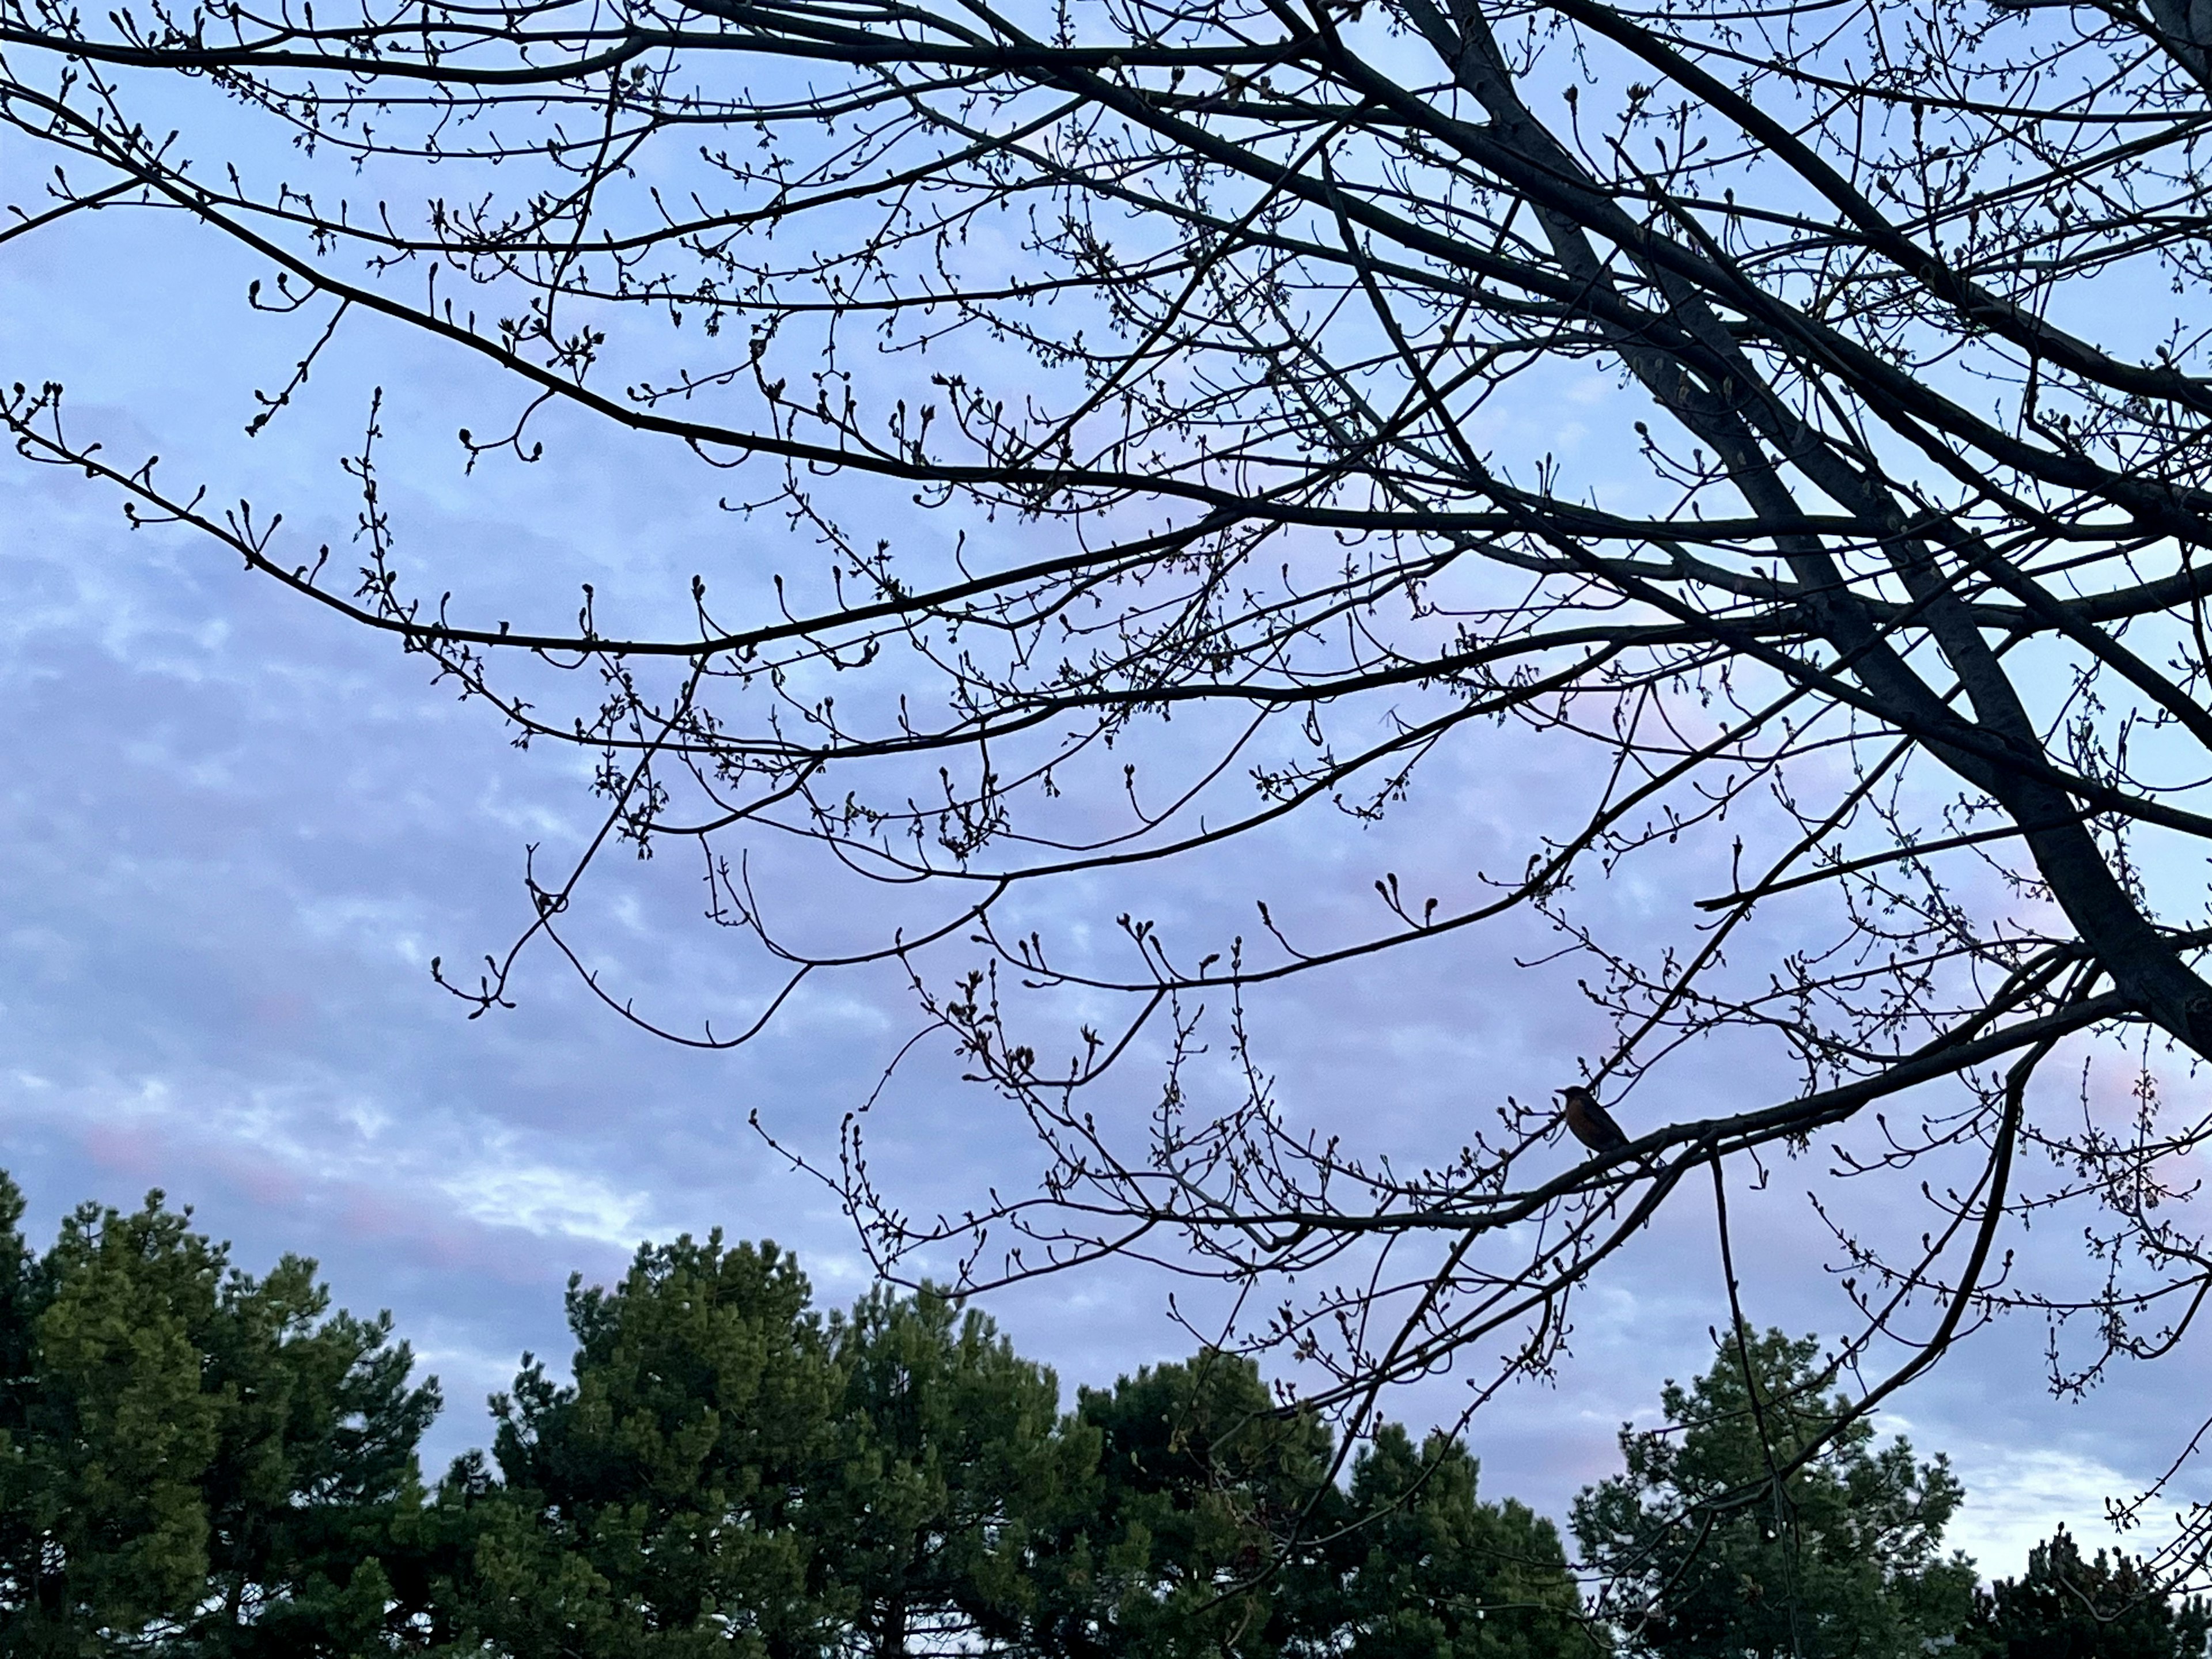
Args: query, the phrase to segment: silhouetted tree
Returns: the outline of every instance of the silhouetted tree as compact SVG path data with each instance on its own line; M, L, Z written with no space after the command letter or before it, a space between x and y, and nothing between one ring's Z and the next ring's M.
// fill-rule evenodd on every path
M1090 1437L1097 1462L1093 1501L1042 1550L1037 1570L1041 1602L1031 1640L1048 1659L1189 1659L1230 1652L1243 1659L1277 1659L1304 1632L1317 1561L1310 1534L1334 1522L1339 1513L1328 1480L1334 1450L1329 1430L1308 1413L1280 1412L1250 1360L1208 1349L1187 1362L1143 1367L1109 1388L1080 1389L1070 1427ZM1285 1561L1278 1551L1304 1533Z
M2137 1559L2100 1548L2094 1559L2084 1559L2073 1537L2062 1527L2050 1540L2033 1547L2025 1574L1976 1591L1974 1619L1961 1644L1961 1653L1997 1659L2203 1659L2212 1629L2212 1615L2200 1597L2181 1595Z
M1512 1498L1492 1504L1478 1499L1478 1464L1456 1437L1431 1433L1418 1447L1401 1426L1385 1423L1357 1455L1349 1490L1348 1517L1355 1522L1334 1541L1327 1583L1340 1598L1332 1638L1314 1650L1354 1659L1593 1659L1606 1645L1588 1618L1554 1525Z

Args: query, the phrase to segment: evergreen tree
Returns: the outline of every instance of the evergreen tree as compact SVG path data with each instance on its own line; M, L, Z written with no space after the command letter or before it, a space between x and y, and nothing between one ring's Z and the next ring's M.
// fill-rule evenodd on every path
M1325 1535L1340 1519L1340 1497L1326 1484L1332 1443L1327 1428L1308 1415L1279 1413L1250 1360L1206 1349L1186 1363L1146 1367L1108 1389L1081 1389L1073 1425L1096 1437L1098 1478L1093 1504L1040 1554L1039 1608L1030 1641L1043 1659L1163 1659L1200 1654L1260 1659L1282 1652L1316 1610L1310 1542L1278 1559L1282 1540Z
M1802 1659L1893 1659L1955 1634L1969 1619L1975 1574L1966 1558L1939 1554L1942 1534L1963 1496L1943 1457L1920 1463L1902 1439L1876 1449L1871 1425L1856 1420L1801 1467L1774 1480L1843 1414L1844 1401L1822 1395L1816 1340L1745 1334L1749 1377L1734 1340L1724 1341L1712 1369L1686 1389L1669 1381L1662 1397L1669 1430L1620 1432L1626 1473L1583 1491L1573 1506L1573 1528L1587 1559L1607 1574L1632 1615L1625 1622L1630 1651L1666 1659L1802 1655Z
M1034 1612L1036 1595L1028 1567L1036 1539L1092 1500L1097 1437L1059 1420L1057 1382L1050 1371L1018 1356L988 1319L927 1290L909 1299L878 1289L830 1324L831 1348L842 1377L838 1479L829 1498L834 1513L815 1512L838 1584L851 1594L854 1644L875 1659L1012 1642Z
M2212 1627L2212 1614L2201 1598L2179 1599L2134 1558L2100 1549L2093 1560L2084 1560L2075 1540L2062 1526L2051 1540L2033 1548L2025 1575L1976 1592L1974 1619L1960 1650L1991 1659L2203 1659Z
M469 1639L500 1653L597 1659L671 1659L708 1653L808 1659L834 1646L854 1607L836 1583L823 1522L836 1513L839 1373L796 1261L772 1244L725 1246L720 1233L640 1249L623 1283L609 1291L570 1280L566 1310L577 1345L572 1385L556 1385L529 1355L510 1395L495 1399L497 1483L480 1460L465 1460L448 1480L443 1510L465 1516L474 1534L473 1570L455 1589L454 1624Z
M1082 1390L1074 1420L1097 1434L1099 1487L1088 1516L1042 1555L1037 1568L1041 1608L1031 1644L1042 1659L1117 1659L1125 1655L1253 1659L1587 1659L1602 1647L1587 1625L1556 1529L1520 1504L1480 1502L1475 1462L1455 1437L1431 1435L1418 1450L1403 1428L1386 1424L1356 1458L1348 1491L1332 1483L1333 1437L1312 1415L1279 1408L1249 1359L1205 1350L1186 1363L1146 1368L1107 1390Z
M957 1647L1014 1646L1032 1614L1031 1538L1092 1500L1096 1438L1059 1421L1054 1378L1016 1354L988 1320L929 1291L910 1299L877 1291L847 1314L819 1319L796 1262L772 1244L725 1246L720 1235L641 1249L624 1282L610 1292L570 1285L568 1316L578 1341L572 1385L556 1386L533 1359L495 1406L495 1465L465 1459L448 1480L441 1508L474 1534L474 1571L455 1590L455 1627L499 1654L648 1656L729 1653L793 1659L847 1650L883 1659Z
M441 1405L434 1385L409 1389L412 1353L393 1338L388 1313L368 1322L329 1309L329 1292L315 1281L313 1263L288 1256L262 1281L229 1275L206 1337L203 1387L220 1397L217 1453L201 1485L210 1518L209 1576L204 1610L173 1649L179 1655L295 1659L319 1653L368 1655L418 1644L434 1573L443 1569L434 1535L422 1528L417 1447Z
M1422 1479L1404 1432L1392 1430L1358 1464L1352 1498L1329 1483L1332 1437L1311 1416L1279 1411L1250 1361L1210 1351L1082 1394L1062 1418L1052 1373L1019 1357L988 1320L928 1291L909 1299L878 1290L847 1313L817 1320L797 1266L772 1245L724 1247L719 1237L644 1249L615 1291L569 1290L575 1382L559 1387L532 1360L497 1411L496 1467L465 1459L442 1492L440 1514L473 1534L473 1571L455 1586L452 1627L497 1654L654 1658L713 1653L808 1659L838 1650L873 1659L979 1650L1030 1659L1339 1653L1450 1659L1590 1651L1555 1533L1522 1508L1477 1504L1472 1462L1453 1440L1431 1443L1438 1468ZM1346 1528L1358 1504L1377 1511L1381 1534Z
M1456 1439L1385 1427L1338 1488L1329 1431L1309 1413L1279 1409L1250 1361L1211 1351L1085 1391L1063 1417L1052 1372L1019 1357L988 1320L936 1294L872 1293L847 1314L818 1318L797 1264L772 1244L726 1246L719 1235L641 1249L619 1285L568 1290L574 1381L562 1385L527 1354L511 1393L495 1398L493 1455L464 1457L426 1505L416 1449L438 1405L434 1384L410 1387L411 1356L389 1324L332 1311L311 1262L289 1256L256 1280L154 1194L138 1213L81 1208L43 1257L23 1243L21 1194L0 1176L0 1650L47 1659L147 1654L160 1659L364 1659L407 1651L582 1659L896 1659L958 1652L1040 1659L1541 1659L1594 1650L1554 1529L1519 1505L1478 1502L1475 1464Z
M1328 1582L1339 1603L1328 1652L1358 1659L1589 1659L1603 1646L1587 1621L1555 1526L1513 1499L1493 1504L1478 1500L1478 1464L1457 1437L1431 1433L1418 1449L1402 1426L1385 1424L1355 1460L1348 1511L1359 1521L1335 1540Z
M35 1259L21 1237L21 1194L0 1175L0 1650L58 1659L127 1650L178 1656L361 1656L392 1652L427 1638L416 1447L439 1404L434 1382L410 1388L410 1352L392 1339L390 1322L332 1315L312 1262L288 1256L263 1280L230 1268L226 1247L210 1243L155 1193L132 1215L87 1205L65 1220L52 1250Z

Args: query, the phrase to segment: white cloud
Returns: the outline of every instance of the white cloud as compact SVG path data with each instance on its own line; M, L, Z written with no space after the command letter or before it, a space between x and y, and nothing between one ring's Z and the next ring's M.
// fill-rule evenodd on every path
M2177 1531L2173 1504L2145 1512L2144 1524L2122 1537L2104 1522L2106 1498L2131 1498L2140 1487L2136 1480L2094 1455L2044 1446L1953 1445L1951 1462L1968 1490L1968 1500L1948 1532L1947 1541L1973 1557L1985 1578L2015 1577L2024 1569L2029 1551L2063 1524L2086 1552L2118 1547L2130 1553L2152 1552L2172 1540Z
M563 1237L617 1245L634 1244L649 1231L650 1194L641 1190L623 1192L589 1175L546 1164L471 1168L439 1182L440 1188L453 1200L459 1213L484 1224L518 1227L542 1236Z

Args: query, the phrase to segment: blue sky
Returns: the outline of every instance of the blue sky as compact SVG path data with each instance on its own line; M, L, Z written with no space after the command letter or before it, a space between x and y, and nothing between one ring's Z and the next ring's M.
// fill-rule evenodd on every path
M911 1026L911 1000L895 975L860 975L808 993L760 1043L732 1055L686 1053L623 1027L542 956L526 964L515 1010L471 1022L428 971L501 947L524 919L523 850L574 848L592 823L578 756L513 748L495 718L430 685L421 662L245 576L220 551L169 532L137 532L82 478L0 460L0 672L13 733L0 826L0 1122L39 1231L81 1199L125 1205L161 1186L256 1269L287 1249L316 1255L343 1304L391 1310L448 1393L440 1456L481 1438L483 1395L510 1376L523 1348L565 1356L558 1305L567 1273L614 1274L636 1240L713 1226L796 1247L826 1303L858 1295L866 1265L827 1194L781 1164L746 1125L753 1109L800 1143L822 1147ZM0 378L66 380L74 418L117 449L289 514L307 540L346 541L351 508L338 468L380 383L401 553L460 583L480 609L560 610L585 580L648 616L703 564L732 590L805 556L769 526L716 511L717 479L647 443L552 422L548 463L464 472L452 429L497 394L430 346L366 325L347 331L298 407L248 443L252 388L277 384L319 319L256 319L240 303L252 270L173 220L111 214L0 249ZM1286 993L1256 1015L1287 1105L1304 1120L1411 1154L1456 1145L1472 1110L1564 1080L1602 1033L1566 981L1511 967L1545 941L1506 929L1453 954L1393 961ZM2002 1572L2059 1520L2091 1537L2099 1500L2155 1475L2191 1428L2204 1369L2193 1349L2066 1407L2041 1392L2041 1328L2017 1320L1970 1344L1886 1419L1957 1462L1971 1494L1954 1540ZM1572 1365L1495 1402L1470 1432L1488 1485L1559 1515L1577 1486L1609 1471L1620 1421L1651 1412L1660 1379L1701 1370L1724 1307L1709 1218L1687 1202L1578 1306ZM1326 912L1364 901L1372 872L1508 849L1517 817L1570 784L1544 752L1505 750L1478 768L1447 763L1383 831L1316 818L1266 844L1270 874ZM586 936L593 959L678 1016L730 1018L763 994L761 966L700 921L696 872L666 860L601 871ZM1075 1384L1188 1351L1160 1275L1113 1266L1009 1293L990 1304L1018 1344ZM1034 1161L1000 1106L954 1082L946 1056L925 1051L878 1112L880 1166L919 1196L1020 1178ZM1829 1240L1802 1200L1815 1171L1784 1164L1765 1193L1743 1194L1741 1243L1753 1316L1796 1330L1841 1328ZM1248 870L1220 860L1159 878L1148 901L1195 926L1249 903ZM1626 882L1597 899L1622 926L1663 925L1671 893ZM834 933L851 920L797 875L776 898L796 924ZM1389 1409L1421 1424L1456 1412L1462 1378L1407 1390ZM1562 449L1583 441L1591 400L1571 386L1543 416ZM1103 889L1055 897L1068 928L1115 908ZM1679 1078L1723 1094L1744 1084L1718 1060ZM1911 1206L1875 1194L1871 1224L1916 1227ZM10 170L7 201L36 189Z

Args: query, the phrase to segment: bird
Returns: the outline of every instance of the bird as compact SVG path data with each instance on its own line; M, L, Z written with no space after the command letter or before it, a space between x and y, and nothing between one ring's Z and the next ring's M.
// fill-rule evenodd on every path
M1565 1102L1563 1117L1569 1132L1585 1147L1601 1156L1615 1153L1628 1146L1630 1140L1617 1122L1586 1086L1575 1085L1553 1091ZM1650 1170L1649 1161L1640 1160Z

